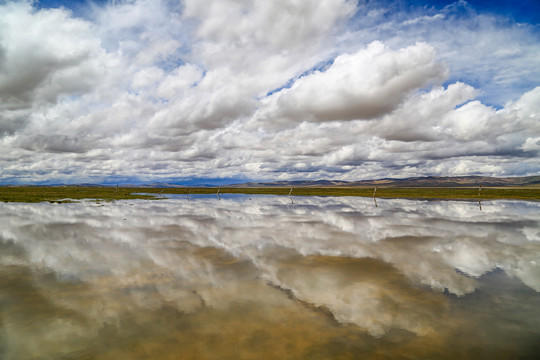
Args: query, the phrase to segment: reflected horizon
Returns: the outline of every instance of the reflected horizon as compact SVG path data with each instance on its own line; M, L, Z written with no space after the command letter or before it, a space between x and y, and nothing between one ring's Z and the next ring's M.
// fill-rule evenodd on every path
M214 194L210 195L170 196L156 201L143 200L103 203L86 201L67 204L37 204L3 203L0 209L0 357L4 359L39 358L159 359L361 358L459 358L484 359L532 358L538 353L540 333L540 266L540 203L519 201L433 201L344 197L314 197Z

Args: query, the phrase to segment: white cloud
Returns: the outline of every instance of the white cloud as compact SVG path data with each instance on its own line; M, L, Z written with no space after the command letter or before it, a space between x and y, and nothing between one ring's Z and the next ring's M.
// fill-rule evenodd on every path
M521 148L525 151L540 151L540 137L532 138L533 137L528 137L525 142Z
M0 12L0 55L0 106L2 110L13 110L27 108L45 103L54 103L62 93L68 95L89 91L103 73L99 59L103 55L99 41L92 33L92 26L85 21L71 18L67 11L59 9L34 11L28 3L6 3Z
M344 25L344 21L354 14L356 1L344 0L327 0L309 3L300 0L288 1L215 1L202 3L195 0L188 0L185 4L184 19L196 22L198 26L194 32L195 38L192 44L193 52L190 57L194 62L203 64L204 68L210 71L224 71L233 73L237 80L255 96L261 96L273 89L280 87L290 79L296 76L330 56L334 50L333 38Z
M417 93L408 97L398 109L394 112L385 116L379 121L368 124L362 127L362 130L389 140L410 141L433 141L441 139L449 131L448 127L441 123L441 119L454 111L458 106L475 97L477 92L474 88L462 83L451 84L445 89L441 87L434 88L430 91Z
M403 25L407 26L408 25L415 25L422 22L429 22L439 20L441 20L445 18L444 14L439 13L431 16L426 15L416 18L409 20L403 21Z
M164 75L163 70L159 68L155 67L148 67L141 70L134 74L131 85L131 88L136 89L140 89L149 88L149 90L155 91L155 87L159 84Z
M448 64L450 80L468 82L482 89L482 98L491 104L500 105L517 98L524 92L540 84L540 72L536 71L537 60L540 55L540 39L537 25L516 22L499 15L479 13L473 6L465 1L456 1L441 9L431 8L421 8L413 10L409 13L392 9L384 9L385 4L374 0L358 11L364 16L357 16L354 31L347 33L347 46L354 46L359 38L367 42L378 40L383 41L391 47L398 48L423 41L434 47L440 56Z
M202 79L203 75L202 70L193 64L187 64L177 68L173 71L162 81L161 81L157 90L157 95L166 99L173 99L177 97L181 97L189 87L193 86Z
M0 7L0 163L3 181L54 179L54 174L74 182L111 176L139 177L146 179L202 176L251 177L259 179L316 178L326 177L352 180L373 177L462 174L485 172L493 175L536 174L540 169L537 158L540 120L538 76L535 65L540 49L532 25L521 25L477 13L463 2L440 10L432 8L396 13L394 8L383 9L375 2L327 0L308 5L302 1L190 1L183 2L137 0L90 6L84 20L63 9L33 9L31 2L4 2Z
M269 110L263 109L262 120L270 123L311 121L316 122L339 120L372 119L388 113L397 108L409 93L430 83L443 81L446 71L445 66L435 60L436 56L434 49L423 43L395 51L389 50L381 42L375 42L354 54L340 55L326 71L318 71L300 78L289 89L285 89L271 96L268 102Z
M184 17L197 19L200 23L196 32L198 37L213 44L231 45L235 47L250 47L254 46L279 50L288 50L292 47L305 46L311 42L320 40L333 30L336 22L353 14L355 10L356 1L344 0L326 0L310 3L300 0L285 1L279 0L270 3L262 0L252 1L234 0L216 1L208 3L202 3L196 0L186 0Z

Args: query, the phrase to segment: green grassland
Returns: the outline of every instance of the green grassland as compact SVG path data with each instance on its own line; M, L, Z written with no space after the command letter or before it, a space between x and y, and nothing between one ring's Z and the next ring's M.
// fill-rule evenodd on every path
M50 187L43 186L36 187L31 186L27 187L0 187L0 202L26 202L30 203L41 202L70 202L70 200L93 199L107 201L123 199L153 199L153 196L131 195L137 190L132 188L120 188L118 189L110 187L72 187L68 186Z
M92 199L103 201L108 201L126 199L153 199L157 197L150 195L134 195L138 193L157 194L213 194L217 193L217 188L131 188L95 187L64 186L52 187L41 186L37 187L30 186L26 187L0 187L0 202L69 202L73 200ZM375 196L379 198L411 198L434 199L470 199L475 200L479 198L483 200L494 199L540 200L540 188L522 188L516 187L508 188L504 187L498 188L482 188L479 195L478 188L439 188L435 187L415 188L402 188L378 187ZM372 197L375 188L351 187L297 187L292 190L292 196L351 196ZM288 195L291 187L283 187L233 188L221 187L220 193L265 194Z

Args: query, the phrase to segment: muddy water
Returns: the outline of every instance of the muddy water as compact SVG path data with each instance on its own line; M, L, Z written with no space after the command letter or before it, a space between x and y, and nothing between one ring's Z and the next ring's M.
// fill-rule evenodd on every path
M293 205L287 197L263 196L256 197L224 195L220 201L215 197L172 198L155 201L126 201L102 204L87 202L68 204L0 204L0 359L458 359L535 359L540 350L540 203L512 201L483 202L481 211L477 203L445 201L379 200L376 208L371 198L296 198Z

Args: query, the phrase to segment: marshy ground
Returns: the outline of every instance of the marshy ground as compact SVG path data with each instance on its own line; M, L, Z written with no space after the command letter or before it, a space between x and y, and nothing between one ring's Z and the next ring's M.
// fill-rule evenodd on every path
M125 188L103 187L63 186L26 186L22 187L0 187L0 202L68 202L72 200L93 199L106 201L117 200L142 199L152 199L156 197L148 194L216 194L219 188L220 193L289 195L291 188L285 187L235 188L231 187L211 188L137 188L133 187ZM505 199L540 200L540 187L483 187L480 192L478 187L467 187L445 188L434 187L412 188L395 188L377 187L375 198L412 198L435 199L467 199L472 200ZM374 197L374 187L295 187L292 192L292 196L349 196Z

